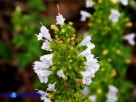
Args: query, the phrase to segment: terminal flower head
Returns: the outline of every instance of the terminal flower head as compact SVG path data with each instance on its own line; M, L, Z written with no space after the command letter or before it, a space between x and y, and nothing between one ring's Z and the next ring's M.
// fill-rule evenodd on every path
M86 2L85 3L87 8L92 7L93 7L94 3L92 0L86 0Z
M47 54L40 57L40 61L35 61L34 66L34 70L38 76L40 80L41 83L45 83L46 91L45 96L40 97L44 102L59 101L64 100L68 100L72 98L73 96L72 101L74 101L78 98L77 95L81 97L81 102L84 97L79 95L80 94L85 86L86 85L90 85L92 82L92 78L96 77L95 76L95 73L98 69L99 65L97 63L97 59L94 59L94 55L91 53L91 49L92 49L96 46L90 42L91 38L91 36L87 36L82 40L80 44L76 44L79 42L75 42L75 30L70 22L67 24L64 23L65 19L59 12L57 17L56 15L56 17L57 22L55 23L61 26L54 25L50 28L54 31L55 35L55 39L51 39L51 37L49 33L49 31L46 27L42 25L39 35L37 35L38 39L43 41L43 46L42 44L41 48L48 51L53 51L49 53L51 54ZM68 92L62 90L66 90L67 88L70 94L66 93ZM68 96L66 97L62 97L61 98L62 94ZM91 16L90 15L89 12L87 15ZM82 18L85 19L87 18ZM84 46L86 47L81 47Z
M62 18L64 17L60 14L59 13L57 17L56 15L56 22L57 20L56 24L60 25L64 24L65 18Z
M135 44L135 37L136 37L135 33L130 33L132 34L128 34L124 36L124 39L127 40L130 45L134 46Z
M110 20L115 23L118 22L120 14L119 11L115 9L111 9L111 11L109 17Z
M91 14L89 12L82 10L80 11L81 17L81 19L79 19L83 22L86 21L87 18L90 17Z

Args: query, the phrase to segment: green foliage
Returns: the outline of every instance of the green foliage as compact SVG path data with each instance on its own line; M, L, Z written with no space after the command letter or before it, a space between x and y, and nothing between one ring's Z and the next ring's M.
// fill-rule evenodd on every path
M61 25L60 26L59 28L54 25L57 30L55 32L55 36L54 40L51 41L51 45L50 45L53 52L52 51L53 56L52 63L53 61L53 66L50 68L53 72L54 73L50 75L48 79L48 83L47 84L56 82L55 83L55 91L51 92L48 92L49 96L48 97L55 102L59 102L63 100L63 102L68 102L66 101L73 102L90 102L89 100L84 98L82 95L82 91L84 87L84 86L81 81L82 79L82 75L81 77L80 71L84 71L85 69L84 64L85 60L83 56L79 56L79 53L85 49L75 43L75 30L73 27L71 21L70 23ZM62 69L65 74L65 78L60 78L56 73ZM51 96L53 97L50 97Z
M12 58L11 53L11 51L7 45L4 41L0 40L0 57L10 60Z
M32 10L36 11L34 10L38 11L42 11L45 10L45 7L42 1L40 0L29 0L28 4L28 8L29 6Z
M27 2L29 9L30 7L31 12L27 14L23 13L23 12L20 7L17 6L15 11L13 12L12 17L12 21L14 29L14 35L13 42L15 46L15 48L19 49L19 52L17 54L17 58L18 66L22 67L23 68L27 65L33 61L41 55L40 47L40 43L37 43L36 36L35 32L38 32L39 30L40 22L41 20L45 25L49 25L51 24L51 20L48 18L38 20L40 12L46 9L45 8L45 7L41 0L29 0L28 4ZM39 26L36 25L38 25L39 23Z
M110 85L114 85L118 88L119 92L118 95L119 97L118 102L124 102L129 100L130 98L129 92L133 85L125 79L126 77L127 65L126 61L131 54L131 50L127 47L122 44L123 40L123 33L126 26L126 24L129 20L129 19L122 11L118 22L114 23L108 18L110 14L110 10L113 9L117 9L120 13L121 7L120 9L120 4L114 4L110 1L112 0L97 0L99 1L94 1L95 5L93 6L94 8L94 13L91 15L90 20L90 31L89 31L92 35L92 43L93 41L96 45L96 47L93 52L94 52L97 57L98 55L101 63L101 67L97 74L96 75L95 79L94 79L92 84L90 87L91 91L93 94L97 94L97 102L105 102L106 96L108 90L108 86ZM128 97L123 97L126 96Z

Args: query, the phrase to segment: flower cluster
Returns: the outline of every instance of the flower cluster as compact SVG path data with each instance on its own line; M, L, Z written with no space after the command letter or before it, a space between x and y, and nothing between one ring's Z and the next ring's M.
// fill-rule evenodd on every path
M110 87L109 85L109 91L107 95L107 101L105 102L116 102L117 100L117 96L116 95L118 91L118 90L115 86L111 85Z
M100 66L97 62L98 62L96 58L95 59L93 54L91 54L90 50L94 48L96 46L90 42L91 38L91 36L87 35L89 36L86 36L80 44L80 46L87 46L87 49L81 52L80 55L84 56L86 58L86 62L84 62L85 66L85 70L86 69L83 73L82 71L81 73L83 77L83 84L90 85L90 83L92 83L91 77L92 78L96 75L94 75L97 70L98 72L98 70Z
M108 16L109 20L110 20L115 23L118 22L120 15L119 11L115 9L111 9L109 17ZM83 22L87 20L86 19L90 17L92 15L88 12L83 10L80 11L81 17L81 19L79 19ZM94 5L93 1L90 0L86 0L86 7L89 8L87 7L92 7L93 3ZM87 6L90 5L92 6ZM123 3L124 3L124 2L123 1Z
M130 49L122 44L123 39L127 40L129 44L134 46L136 42L135 41L135 35L134 33L123 36L124 29L127 27L131 27L133 25L132 24L126 14L122 11L122 7L128 5L128 1L130 0L86 0L85 2L86 4L86 8L87 11L82 10L80 11L81 17L81 21L83 22L87 20L87 18L89 18L87 23L90 28L89 30L84 32L89 32L89 34L92 34L92 42L93 42L97 45L95 49L91 50L98 56L99 56L101 63L101 67L97 74L97 76L93 81L93 83L89 86L89 90L91 90L90 94L95 95L97 96L91 100L96 99L97 102L106 101L106 94L105 89L107 89L111 83L115 85L119 88L118 99L119 102L124 102L125 100L129 100L129 98L127 97L123 97L123 95L127 95L127 91L132 87L131 82L125 80L125 78L127 70L127 64L131 62L130 57L131 53ZM86 43L87 49L83 52L82 53L86 58L87 59L85 63L84 63L87 70L89 69L87 68L90 63L90 59L88 59L94 56L92 55L88 55L90 54L89 49L90 51L89 47L93 45ZM94 74L90 74L90 77L88 72L84 73L82 73L82 75L86 75L86 77L84 77L84 83L89 85L91 82L91 80L87 80L88 77L92 78ZM85 96L89 92L85 91L87 92L83 92ZM111 97L109 98L109 102L113 102L112 101ZM91 5L89 9L87 4L88 5ZM91 14L88 12L92 11L92 13ZM85 38L89 40L89 37ZM94 60L93 62L98 62ZM112 96L110 93L109 96ZM91 68L91 72L93 71ZM127 87L123 86L126 85ZM95 66L97 66L96 63Z
M43 42L42 46L41 48L49 52L49 51L52 53L44 55L40 57L40 61L35 61L34 64L34 70L37 74L39 78L41 83L45 83L46 87L46 92L39 90L38 93L43 94L44 92L45 96L43 97L42 95L41 100L44 100L44 102L50 102L56 100L66 100L64 99L75 101L81 101L86 99L82 95L82 91L85 86L85 85L89 85L92 83L92 79L95 75L96 70L97 72L100 66L97 60L91 52L91 51L95 46L94 44L90 42L91 38L89 35L84 38L80 43L81 44L76 44L74 30L71 22L67 24L64 23L65 20L61 14L59 14L56 17L57 22L56 25L52 25L50 29L54 30L55 35L55 39L52 39L48 29L46 27L42 25L41 29L40 27L40 32L37 36L38 40L42 40ZM61 25L59 27L55 26L57 25ZM87 47L86 49L84 48Z

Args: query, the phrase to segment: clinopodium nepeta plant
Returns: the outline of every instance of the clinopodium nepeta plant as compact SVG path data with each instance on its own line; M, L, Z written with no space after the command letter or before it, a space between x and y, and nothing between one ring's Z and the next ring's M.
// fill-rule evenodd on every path
M41 48L51 53L44 55L40 57L40 61L35 61L34 66L35 73L37 73L41 83L45 83L46 90L44 91L37 91L41 94L45 94L41 96L41 100L44 100L44 102L52 102L50 101L57 102L90 102L89 98L87 98L82 95L83 89L84 89L86 85L90 85L92 82L92 78L96 77L95 76L95 72L99 69L100 65L99 65L97 60L91 52L91 50L96 46L90 42L91 38L91 36L87 36L80 42L76 41L75 38L75 29L71 26L74 25L70 22L67 24L64 23L65 20L61 14L57 14L59 15L55 17L57 21L56 25L51 25L51 29L53 30L55 34L55 38L51 38L51 34L50 36L49 31L45 26L41 26L39 35L37 35L38 39L43 41L43 44Z
M130 27L132 25L130 21L129 22L128 14L125 14L124 10L125 11L129 2L129 0L86 0L86 9L87 7L89 11L93 10L94 12L90 14L89 12L85 11L83 10L80 12L81 16L81 21L85 21L88 17L89 18L89 22L88 24L90 28L88 32L92 34L92 42L93 42L97 45L95 49L93 50L96 56L100 56L99 57L101 63L101 67L97 74L95 75L98 77L94 78L94 81L89 88L90 88L92 94L96 95L96 99L95 102L127 102L129 101L131 96L130 91L131 87L132 88L133 84L126 79L127 69L127 67L130 62L129 56L130 57L131 56L131 52L130 48L127 47L122 44L124 40L128 40L129 44L134 45L135 45L135 40L134 42L135 35L134 33L128 34L124 36L123 37L124 30L126 27ZM93 9L89 8L92 7ZM90 6L87 5L92 5Z

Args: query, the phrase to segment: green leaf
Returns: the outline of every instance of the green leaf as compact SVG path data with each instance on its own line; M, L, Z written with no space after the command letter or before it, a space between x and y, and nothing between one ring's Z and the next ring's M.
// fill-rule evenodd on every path
M26 42L25 37L24 39L23 35L18 35L14 37L13 42L15 44L16 48L20 48L19 47L24 45Z
M47 17L46 16L43 20L42 18L42 23L47 26L49 26L53 23L51 19Z
M28 5L32 10L41 11L45 10L45 7L42 1L43 0L29 0Z
M10 49L4 41L0 40L0 57L2 57L6 59L11 59L12 57L11 50Z
M28 64L31 62L32 58L32 56L28 53L22 53L17 56L18 65L22 68L23 68Z

